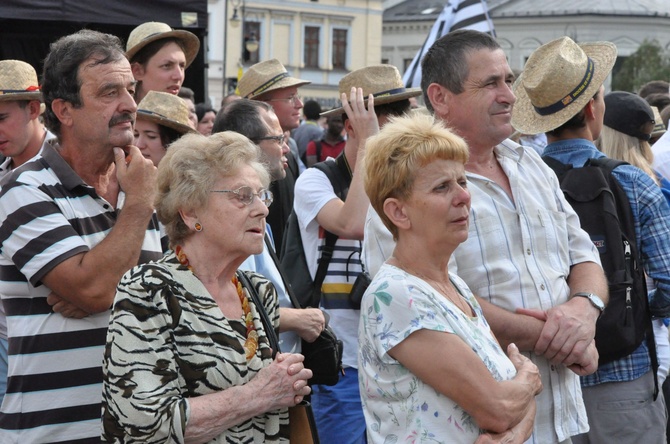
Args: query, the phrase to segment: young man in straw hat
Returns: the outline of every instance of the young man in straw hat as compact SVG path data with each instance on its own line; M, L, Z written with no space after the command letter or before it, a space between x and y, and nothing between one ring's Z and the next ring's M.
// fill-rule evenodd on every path
M525 148L507 139L512 134L511 115L516 99L512 91L513 74L499 44L488 34L470 30L460 30L449 33L436 41L424 57L422 64L422 88L426 105L431 112L467 141L471 157L465 167L472 199L468 240L459 246L452 256L449 270L459 275L478 297L487 321L503 347L513 342L537 365L545 388L536 398L537 406L532 442L540 444L569 442L570 438L588 429L578 376L596 371L598 355L594 344L595 324L600 312L585 298L572 296L579 292L594 293L607 301L607 285L596 250L588 236L580 227L578 216L566 202L555 175L532 148ZM364 258L371 271L393 252L393 239L374 213L366 222ZM545 322L518 309L540 309L546 312Z
M252 65L240 79L238 86L239 95L243 98L263 101L270 104L279 120L282 130L288 133L300 125L301 110L304 106L298 94L298 88L312 82L291 77L279 60L273 59ZM300 160L297 146L294 139L287 139L290 150L286 155L288 166L285 179L271 182L270 190L274 195L274 201L266 221L272 227L277 251L281 251L284 231L289 215L293 206L295 182L304 166Z
M0 239L0 266L3 271L0 292L7 317L10 350L8 388L0 412L0 443L65 442L99 442L102 380L101 364L111 307L119 278L139 261L155 260L162 256L159 228L152 204L155 191L155 167L132 144L136 107L133 97L135 81L118 37L84 29L54 42L44 64L42 92L46 106L45 122L59 140L44 147L41 155L13 171L0 191L0 231L6 234Z
M311 275L315 276L322 247L325 243L325 230L338 236L322 287L321 306L330 316L330 325L344 344L343 359L345 374L335 386L317 385L313 387L312 402L321 442L325 444L336 443L357 443L366 441L365 424L359 393L357 371L359 309L349 301L348 294L361 271L360 252L365 216L370 201L364 191L362 176L366 139L377 132L392 116L410 112L409 98L420 95L420 89L405 89L398 70L392 65L376 65L353 71L342 78L338 84L343 106L322 114L330 117L341 115L348 135L344 150L337 160L340 166L344 162L348 175L348 192L344 201L336 195L332 184L324 172L315 168L308 168L297 181L294 207L302 232L302 245Z
M518 100L514 110L512 124L520 131L531 133L545 132L549 142L543 154L577 168L583 166L589 159L605 157L592 142L599 137L603 126L605 107L603 82L609 74L616 60L616 47L608 42L582 43L578 45L567 36L543 45L532 54L515 88ZM605 442L630 443L665 443L666 410L662 394L654 401L654 373L646 340L636 350L626 357L600 366L594 374L582 377L582 389L591 431L572 439L574 443ZM634 221L637 245L646 274L653 280L656 287L649 292L650 309L654 316L667 317L670 313L670 209L658 186L641 170L630 165L621 165L611 172L628 197Z
M4 178L7 174L38 154L46 140L55 137L46 130L40 120L42 96L39 91L37 75L33 67L25 62L16 60L2 60L0 64L0 152L5 158L0 165L0 179ZM5 394L8 368L7 327L4 309L0 303L0 405Z
M189 31L179 30L173 30L168 24L157 22L147 22L138 26L130 33L126 47L126 55L131 64L133 74L138 83L136 90L136 102L140 102L149 90L154 90L177 95L184 81L186 68L193 62L200 48L200 42L197 36Z

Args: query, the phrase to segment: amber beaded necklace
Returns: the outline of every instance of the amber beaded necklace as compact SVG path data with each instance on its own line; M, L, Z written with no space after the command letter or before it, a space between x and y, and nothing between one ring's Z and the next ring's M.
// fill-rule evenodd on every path
M248 297L244 293L242 285L237 278L237 276L234 276L231 281L236 288L243 310L243 320L246 326L246 339L243 347L245 351L245 356L248 362L255 354L258 347L258 334L254 326L253 320L253 316L251 312L250 305ZM181 246L177 245L175 249L175 254L179 262L188 268L191 272L195 273L193 267L191 266L187 257Z

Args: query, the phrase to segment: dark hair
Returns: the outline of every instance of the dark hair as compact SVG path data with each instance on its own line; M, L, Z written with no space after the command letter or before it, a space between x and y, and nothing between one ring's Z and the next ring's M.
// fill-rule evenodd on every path
M160 138L162 145L166 148L176 140L180 138L183 134L172 128L168 127L158 124Z
M191 100L195 105L195 95L194 91L190 88L183 86L181 86L179 91L177 95L183 99L187 99Z
M81 98L80 94L81 82L79 76L79 71L82 64L88 60L93 59L87 66L92 67L102 64L107 64L126 59L120 39L113 35L85 29L73 34L61 38L50 45L50 50L44 62L41 89L46 107L44 118L47 128L60 138L61 123L51 109L52 102L56 99L61 99L70 103L77 108L81 106Z
M493 51L500 49L500 44L490 35L482 32L471 30L459 30L448 33L434 42L423 58L421 63L422 73L421 86L423 93L425 105L432 114L434 110L427 94L428 86L433 83L437 83L455 94L460 94L463 90L463 85L469 74L469 67L467 61L467 56L470 52L485 49Z
M649 95L655 93L659 93L670 94L670 83L664 80L653 80L646 83L639 89L638 94L640 97L645 98Z
M148 44L137 51L130 61L132 63L138 63L144 67L149 60L155 55L167 44L172 42L177 44L182 50L185 54L185 47L182 41L178 39L169 37L162 39L156 40Z
M575 115L566 122L553 130L547 132L546 134L550 135L554 137L560 137L563 132L567 130L573 130L582 128L586 126L586 118L585 111L584 107ZM599 89L594 95L592 99L596 99L600 93Z
M320 104L316 101L312 100L309 100L304 103L303 110L304 117L308 120L318 120L320 117L321 111L322 113Z
M397 101L379 105L375 105L374 109L377 117L385 116L392 117L397 116L401 116L407 113L411 110L411 105L409 99L404 99ZM342 113L342 119L343 125L348 119L347 113Z
M670 95L667 93L653 93L648 95L644 98L650 106L656 107L659 111L670 105Z
M195 105L195 110L197 117L198 122L200 122L203 118L206 113L210 112L214 112L216 116L216 111L209 105L205 103L199 103Z
M217 116L212 130L212 134L225 131L233 131L243 135L255 142L260 138L266 136L267 132L267 126L260 114L260 110L272 111L272 106L265 102L247 99L240 99L232 102L225 106Z

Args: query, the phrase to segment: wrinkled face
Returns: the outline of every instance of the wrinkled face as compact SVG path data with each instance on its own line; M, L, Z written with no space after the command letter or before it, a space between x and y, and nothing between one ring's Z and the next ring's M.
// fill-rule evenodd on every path
M437 159L422 167L417 171L411 194L404 204L405 210L411 223L411 230L428 241L427 245L443 246L451 251L467 239L469 223L470 201L470 194L467 187L464 165L456 161Z
M213 111L210 111L205 113L203 117L198 123L196 128L198 132L206 136L211 135L213 126L214 126L214 122L216 115Z
M440 115L449 125L471 145L489 148L496 145L512 134L514 130L511 124L511 111L516 99L512 91L514 76L508 65L504 52L500 49L493 51L485 48L468 53L467 57L469 68L469 74L464 83L464 91L459 94L447 93L448 109L446 115Z
M6 157L11 157L21 160L32 137L36 127L30 123L39 115L39 101L34 101L30 103L14 101L0 101L0 153Z
M186 61L184 52L176 42L168 42L152 57L143 66L138 63L133 63L133 73L137 81L141 83L142 92L145 94L149 91L167 92L175 95L178 94L185 77L185 71Z
M272 180L279 180L285 178L286 174L285 170L288 166L286 155L289 149L286 137L282 142L275 139L258 140L258 145L261 150L261 159L263 163L267 165ZM260 110L263 119L267 127L267 131L265 137L281 137L284 133L280 124L278 118L274 112L264 110Z
M206 207L197 211L197 218L204 228L202 232L194 233L194 236L207 236L206 244L222 252L231 257L242 261L251 255L261 253L264 245L265 219L268 213L268 208L258 197L254 197L252 203L247 205L239 200L236 194L229 192L225 193L211 192ZM245 165L234 175L221 178L215 182L212 190L236 190L243 186L251 187L254 192L258 192L264 188L256 172L251 166Z
M262 100L268 102L272 107L279 120L281 127L284 131L290 131L296 128L300 125L301 111L303 107L303 103L299 96L297 87L288 87L269 92L263 96Z
M79 71L81 107L75 108L68 104L71 114L71 121L62 124L62 131L72 131L76 138L84 147L86 142L94 146L105 145L109 147L111 152L111 147L125 147L133 142L133 125L135 120L137 108L133 96L135 89L135 79L133 78L129 62L125 58L118 61L102 64L91 65L92 59L87 60L80 65Z
M140 150L145 158L150 159L156 168L166 153L166 148L161 141L159 125L157 123L138 118L135 125L134 138L134 143Z

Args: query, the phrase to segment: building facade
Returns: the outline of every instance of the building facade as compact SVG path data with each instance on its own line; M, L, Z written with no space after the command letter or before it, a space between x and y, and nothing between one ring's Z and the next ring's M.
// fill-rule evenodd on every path
M325 109L338 106L338 84L341 77L353 70L380 62L381 58L383 0L208 0L209 30L207 39L208 79L208 96L213 105L217 108L222 97L235 91L238 76L256 62L276 58L282 62L292 76L311 81L309 85L300 88L303 99L316 99Z
M634 2L627 0L597 0L585 3L581 0L489 0L487 3L499 43L505 51L511 68L520 72L531 53L542 44L566 35L578 42L595 41L611 41L617 46L619 56L617 67L628 56L635 52L644 40L657 40L661 47L670 51L670 0L641 0ZM431 28L447 1L427 0L386 0L383 25L382 62L394 64L403 72L423 43Z

